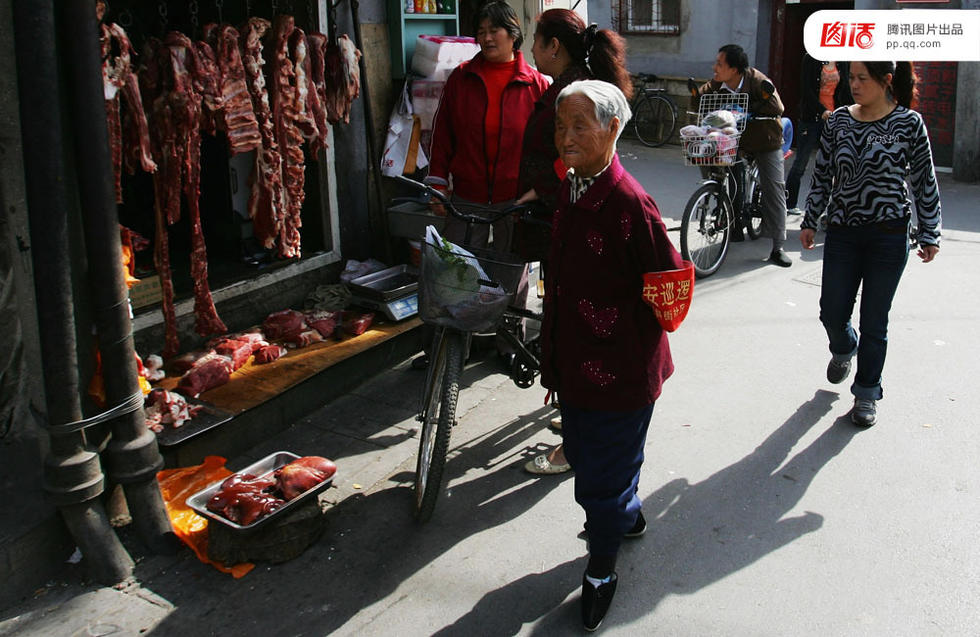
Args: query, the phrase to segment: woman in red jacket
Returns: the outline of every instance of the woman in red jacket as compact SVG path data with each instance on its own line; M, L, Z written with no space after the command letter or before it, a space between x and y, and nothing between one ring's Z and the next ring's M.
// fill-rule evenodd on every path
M494 0L482 6L474 17L473 24L480 52L452 72L446 82L434 120L428 175L424 182L450 195L455 206L467 212L467 205L477 204L502 209L512 206L518 194L518 174L524 130L535 103L549 85L548 79L526 63L519 49L524 40L519 21L513 9L505 2ZM513 219L508 215L493 224L493 250L510 252L513 233ZM443 234L444 238L458 244L464 242L466 223L449 215ZM488 247L490 228L488 224L474 225L468 245ZM427 352L412 361L412 368L423 369L428 363ZM435 214L447 215L442 205L437 203L431 206ZM526 299L526 285L514 302ZM423 339L427 349L430 337L424 334Z
M536 102L548 86L548 79L526 63L519 49L524 39L517 15L507 3L495 0L481 7L474 19L474 28L481 51L458 67L448 78L434 119L429 172L426 183L451 193L455 204L474 203L502 208L511 205L517 196L519 164L525 127ZM504 251L510 248L513 221L508 217L494 224L494 249ZM445 234L447 239L457 242L462 240L466 224L451 217L447 220ZM471 244L486 246L489 230L486 225L475 226Z

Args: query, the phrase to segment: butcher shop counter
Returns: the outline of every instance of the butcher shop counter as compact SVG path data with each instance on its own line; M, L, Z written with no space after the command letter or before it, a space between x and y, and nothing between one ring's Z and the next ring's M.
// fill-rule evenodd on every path
M290 349L287 354L272 363L257 365L251 360L233 373L228 383L205 392L191 402L204 406L200 415L177 429L168 429L158 434L158 443L167 467L198 465L207 455L236 456L286 428L330 401L343 395L369 378L419 351L421 344L421 321L415 317L398 322L373 325L361 335L338 341L329 340L298 349ZM154 386L174 390L180 377L166 377Z

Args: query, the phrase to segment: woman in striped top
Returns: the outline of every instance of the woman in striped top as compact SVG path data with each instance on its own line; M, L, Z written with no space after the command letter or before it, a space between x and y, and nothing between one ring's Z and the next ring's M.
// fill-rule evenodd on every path
M800 236L803 248L812 249L820 214L827 213L828 227L824 250L820 318L827 331L832 358L826 371L829 382L842 383L850 373L852 358L857 354L857 369L851 391L856 398L850 417L856 425L867 427L876 423L876 401L882 398L881 375L886 354L888 313L908 257L911 207L907 178L916 204L919 256L925 264L933 260L939 251L941 219L939 194L926 127L919 113L910 109L916 93L914 72L909 62L852 62L849 71L849 81L855 104L834 110L824 128ZM859 284L863 285L860 312L860 338L850 322Z

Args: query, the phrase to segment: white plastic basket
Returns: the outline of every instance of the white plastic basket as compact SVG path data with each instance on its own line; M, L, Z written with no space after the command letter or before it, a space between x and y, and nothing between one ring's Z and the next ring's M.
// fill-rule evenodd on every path
M736 134L726 134L714 132L706 134L684 134L682 129L681 139L686 165L707 166L720 166L733 164L736 160L739 141L745 126L748 112L748 93L711 93L700 96L696 127L701 127L706 116L717 111L728 111L734 114Z

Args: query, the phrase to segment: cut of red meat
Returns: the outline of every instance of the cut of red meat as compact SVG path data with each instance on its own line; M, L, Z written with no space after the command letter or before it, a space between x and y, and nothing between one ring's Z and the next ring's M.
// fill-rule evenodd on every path
M232 361L228 358L215 353L211 353L197 361L195 365L181 377L177 387L177 391L188 396L196 397L208 390L228 382L232 370Z
M158 388L151 391L145 398L144 409L146 424L151 430L157 433L162 432L166 427L177 428L194 417L203 407L199 405L190 406L184 397L177 393Z
M276 344L261 346L254 354L254 364L267 364L272 362L285 355L287 352L286 348Z
M264 64L262 38L271 26L269 21L254 17L249 19L242 35L242 51L246 82L261 140L261 144L256 154L255 167L250 179L251 190L248 205L248 211L253 223L253 235L267 250L274 247L283 223L284 207L282 179L282 159L279 150L265 77L263 70Z
M285 502L274 493L275 481L271 478L257 478L250 474L234 474L225 480L212 498L207 503L208 510L219 514L231 521L244 526L248 525L280 508Z
M318 342L322 342L323 338L317 330L313 329L307 329L309 330L288 335L284 339L287 345L298 348L302 348Z
M291 310L283 310L270 315L264 320L262 328L269 340L274 340L279 339L305 331L308 327L305 322L305 318L303 314L297 311Z
M329 338L335 331L339 318L340 312L322 311L315 311L306 314L306 322L308 326L316 330L324 338Z
M172 375L182 375L193 367L198 360L209 354L214 354L213 350L198 350L182 354L171 359L168 364Z
M310 78L312 82L310 101L310 109L317 127L318 134L316 138L311 141L310 148L311 155L315 158L319 156L320 150L327 148L327 141L329 133L329 127L326 106L326 95L324 75L325 71L325 53L328 40L325 35L316 32L307 34L307 47L310 64Z
M216 353L231 358L233 371L239 369L247 362L253 351L253 343L247 340L239 340L227 338L218 342L214 348Z
M334 462L326 458L318 456L306 456L298 459L276 470L274 474L277 489L287 501L291 500L327 479L331 478L336 473L336 466Z
M341 326L343 331L347 334L353 336L358 336L364 333L372 323L375 316L374 312L363 313L345 310L341 314Z
M222 104L222 118L219 122L219 128L225 131L229 141L231 155L253 150L261 146L261 138L257 121L247 86L245 71L239 45L239 32L230 25L224 25L211 32L216 42L213 43L220 71Z

